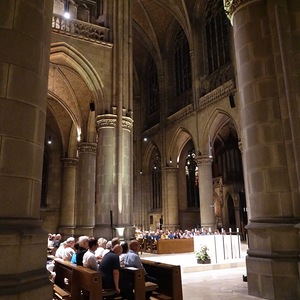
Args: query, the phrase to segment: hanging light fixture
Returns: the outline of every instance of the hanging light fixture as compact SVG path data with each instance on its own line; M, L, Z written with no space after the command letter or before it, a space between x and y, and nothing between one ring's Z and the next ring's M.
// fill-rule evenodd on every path
M69 0L65 0L65 7L64 16L67 20L68 19L70 18L69 5Z
M51 136L49 135L47 143L50 144L52 144Z

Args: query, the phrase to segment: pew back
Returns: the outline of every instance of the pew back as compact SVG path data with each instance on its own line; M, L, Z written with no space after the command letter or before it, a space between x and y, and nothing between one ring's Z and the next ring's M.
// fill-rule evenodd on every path
M135 268L125 267L127 268L121 268L121 272L122 280L125 280L131 283L134 289L135 293L135 300L145 300L145 277L144 270L139 269Z
M166 295L170 297L174 300L183 300L181 273L180 265L173 265L157 262L150 261L148 260L142 259L143 265L149 275L155 277L158 282L158 287L157 292Z
M81 266L78 266L69 262L56 259L55 262L55 270L56 274L55 279L55 284L61 288L68 291L71 294L72 300L80 300L82 291L88 293L90 300L102 300L104 295L113 295L116 293L111 290L102 290L102 282L101 273Z

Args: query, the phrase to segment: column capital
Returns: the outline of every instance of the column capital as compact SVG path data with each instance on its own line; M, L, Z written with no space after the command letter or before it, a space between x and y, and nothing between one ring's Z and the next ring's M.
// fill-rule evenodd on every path
M166 172L169 173L177 173L178 171L178 167L174 166L176 167L170 166L166 166L168 167L165 167Z
M61 161L64 167L76 167L78 164L78 159L74 158L61 158Z
M97 145L96 143L92 143L82 142L78 144L78 148L79 152L84 153L96 153L97 149Z
M106 128L115 128L117 124L117 115L111 114L106 114L104 115L98 115L96 119L96 124L97 132L99 129Z
M224 9L226 14L228 18L231 22L232 24L233 16L234 14L237 9L241 6L248 2L254 1L252 0L223 0L224 4Z
M131 130L133 126L133 122L132 118L124 116L122 118L122 128L126 130L131 131Z
M201 155L202 156L197 156L196 155L195 160L198 166L200 165L209 164L211 165L213 161L213 158L211 156Z

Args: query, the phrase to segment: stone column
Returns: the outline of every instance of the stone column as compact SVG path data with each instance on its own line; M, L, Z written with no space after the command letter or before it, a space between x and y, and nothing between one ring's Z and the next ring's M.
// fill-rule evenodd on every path
M178 180L177 176L178 172L178 168L176 167L167 167L165 168L166 172L166 184L167 188L166 190L167 196L164 202L165 210L164 208L165 215L164 219L165 218L163 227L173 231L179 228L180 227L179 222L179 215L178 192Z
M129 226L131 221L130 217L132 198L132 184L131 186L133 172L132 167L132 142L131 133L133 122L132 118L123 116L122 121L122 144L119 148L120 158L120 166L118 176L119 176L118 181L118 214L117 218L118 222L118 226L127 227Z
M95 236L102 236L110 239L114 234L112 226L116 221L116 214L112 214L117 211L117 185L116 162L116 132L117 116L113 114L108 114L104 115L99 115L96 119L98 138L96 165L96 186L95 227Z
M92 236L95 223L95 192L96 186L95 182L96 178L96 157L97 143L85 143L81 142L78 147L79 152L78 153L79 160L78 165L77 197L76 200L76 230L75 228L76 235L87 235Z
M42 178L44 137L46 113L51 23L53 0L30 1L30 2L13 0L11 1L1 1L0 8L0 139L0 245L2 256L0 263L0 299L50 299L52 295L52 290L45 267L45 261L47 238L47 233L43 230L40 218L40 205Z
M200 206L200 215L201 227L211 228L214 229L216 221L215 222L213 191L212 168L212 158L209 156L197 156L195 158L198 167L199 181Z
M291 76L294 63L288 60L293 60L293 53L284 53L292 50L291 43L295 33L291 34L291 28L299 27L297 21L300 14L300 3L296 1L241 1L225 1L225 7L233 25L233 30L241 105L243 156L248 177L248 195L250 204L251 218L248 226L249 248L246 260L249 295L270 299L300 299L299 271L298 266L300 249L299 240L299 230L294 226L299 220L299 183L297 170L295 166L300 152L293 147L298 143L300 131L295 129L293 122L297 110L297 128L299 128L299 101L294 93L295 87ZM287 12L287 2L291 11Z
M58 232L64 236L71 236L74 234L75 220L75 206L76 184L76 168L79 161L75 158L61 158L62 166L62 184L61 191L60 216Z

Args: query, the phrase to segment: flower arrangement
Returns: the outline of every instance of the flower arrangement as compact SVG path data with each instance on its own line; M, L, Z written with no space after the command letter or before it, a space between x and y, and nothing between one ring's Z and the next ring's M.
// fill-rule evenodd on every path
M200 250L195 251L195 255L197 259L198 260L203 262L206 261L210 260L210 255L209 257L208 250L209 250L207 246L206 245L202 245L200 248Z

